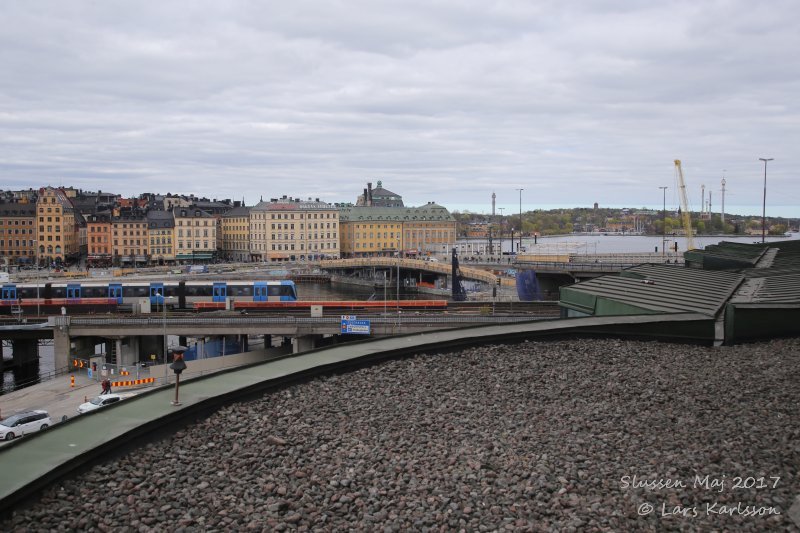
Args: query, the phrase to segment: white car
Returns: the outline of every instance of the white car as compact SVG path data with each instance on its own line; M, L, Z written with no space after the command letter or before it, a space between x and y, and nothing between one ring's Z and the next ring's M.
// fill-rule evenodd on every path
M105 394L92 398L89 402L83 403L77 408L78 413L82 414L91 411L110 405L114 404L124 399L123 396L116 394Z
M42 410L36 410L16 414L0 421L0 439L8 440L44 429L50 426L52 422L47 412Z

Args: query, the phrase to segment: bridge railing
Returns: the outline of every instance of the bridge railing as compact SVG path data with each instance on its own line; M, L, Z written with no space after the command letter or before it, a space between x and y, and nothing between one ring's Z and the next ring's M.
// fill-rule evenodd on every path
M518 268L527 268L535 270L550 271L577 272L616 272L628 268L642 264L642 262L611 262L599 261L586 263L578 262L572 262L568 263L558 262L535 262L519 261L513 264Z
M218 317L214 318L196 317L191 318L177 317L167 318L167 326L197 326L198 330L202 330L203 326L211 326L215 325L232 326L246 324L293 324L300 325L307 324L311 325L320 324L341 324L341 318L337 316L319 317L263 317L249 316L245 318L228 318ZM377 324L391 324L397 321L398 316L402 317L402 322L412 324L435 324L488 322L515 322L531 320L531 317L519 316L487 317L478 315L417 316L414 311L402 310L398 313L388 308L386 315L364 315L368 319ZM160 327L164 324L163 319L137 318L114 318L72 317L71 325L75 327L118 326L128 326L143 327L156 325Z
M450 263L444 263L404 258L380 257L372 258L358 258L323 261L317 262L320 269L356 268L361 267L384 267L399 268L422 270L430 271L447 275L451 273L451 267ZM470 268L461 263L460 268L461 273L464 278L482 281L488 283L494 283L495 279L494 275L478 268Z

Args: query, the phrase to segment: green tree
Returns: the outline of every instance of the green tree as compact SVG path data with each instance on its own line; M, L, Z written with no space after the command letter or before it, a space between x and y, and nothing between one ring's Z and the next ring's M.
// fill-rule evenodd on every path
M776 224L769 227L769 234L772 235L784 235L787 231L788 227L784 224Z

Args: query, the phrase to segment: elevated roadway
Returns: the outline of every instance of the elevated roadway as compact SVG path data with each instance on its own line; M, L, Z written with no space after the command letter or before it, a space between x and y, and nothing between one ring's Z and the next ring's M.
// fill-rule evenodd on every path
M94 316L50 316L48 324L31 326L29 330L19 329L0 334L4 336L13 334L16 343L27 342L27 358L36 357L35 340L51 336L54 340L54 369L66 369L73 357L88 358L93 354L97 343L108 341L116 344L117 362L122 365L130 365L140 361L144 353L162 353L164 335L185 337L246 336L256 335L292 337L297 352L310 349L323 338L341 334L341 316L314 317L247 315L227 312L219 314L167 316L150 315L122 317L112 315ZM389 311L385 314L363 316L371 321L371 336L378 337L462 327L471 327L490 324L503 324L534 320L551 319L559 315L556 304L552 302L543 306L536 316L522 315L491 314L491 302L484 305L485 314L423 314Z

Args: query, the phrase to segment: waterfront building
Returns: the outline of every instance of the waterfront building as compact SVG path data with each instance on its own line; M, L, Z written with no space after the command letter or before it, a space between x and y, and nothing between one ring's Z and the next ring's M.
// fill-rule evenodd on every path
M175 258L179 261L199 261L206 262L214 258L216 251L217 233L216 220L210 214L194 206L187 207L176 207L172 209L175 226Z
M241 262L246 262L250 260L250 215L251 207L243 206L237 206L222 215L220 220L221 250L222 255L226 260Z
M346 206L340 208L339 215L341 223L340 236L342 257L391 256L403 249L402 238L403 215L407 208Z
M175 250L174 246L175 240L175 222L172 211L168 211L152 209L147 212L147 221L150 257L151 263L161 265L175 261Z
M91 268L96 267L103 268L112 266L113 251L112 242L112 238L113 232L110 214L90 214L85 217L86 222L87 244L87 267Z
M432 202L420 207L378 207L344 206L340 207L342 257L390 256L398 252L405 256L426 255L432 253L445 253L456 244L456 222L447 209Z
M37 261L41 264L64 264L75 260L80 256L79 225L76 210L64 190L51 187L40 188L36 204L37 214L36 234L37 238Z
M319 199L303 201L284 196L279 199L272 199L268 202L262 201L250 210L250 256L252 261L271 262L298 260L308 260L339 257L339 213L336 207Z
M34 263L36 252L36 204L26 201L19 201L13 200L0 202L0 267L13 265L20 266Z
M464 233L467 238L487 238L490 233L490 224L487 222L470 222L464 226Z
M434 253L447 254L456 244L456 221L446 208L433 202L429 202L422 206L414 208L408 213L403 225L405 253L412 255L416 252L418 254L426 254Z
M112 218L112 245L113 263L117 266L127 266L146 265L149 260L148 235L148 226L146 217L141 210L122 210L119 217Z

